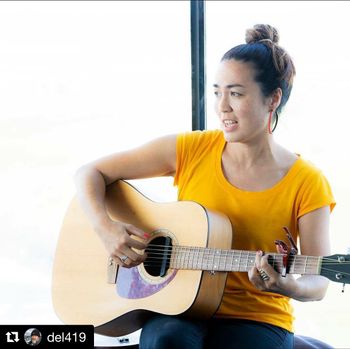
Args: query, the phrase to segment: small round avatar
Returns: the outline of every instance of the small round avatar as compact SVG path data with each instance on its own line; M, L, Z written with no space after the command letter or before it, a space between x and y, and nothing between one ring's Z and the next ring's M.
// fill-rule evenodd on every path
M30 345L31 346L36 346L41 342L42 336L41 332L38 329L34 328L30 328L25 332L24 337L26 344Z

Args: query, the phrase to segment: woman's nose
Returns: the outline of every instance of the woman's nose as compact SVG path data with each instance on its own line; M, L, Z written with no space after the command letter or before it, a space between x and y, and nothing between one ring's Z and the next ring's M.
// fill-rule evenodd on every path
M221 112L231 112L232 110L232 108L229 102L227 97L223 96L219 99L218 104L218 110Z

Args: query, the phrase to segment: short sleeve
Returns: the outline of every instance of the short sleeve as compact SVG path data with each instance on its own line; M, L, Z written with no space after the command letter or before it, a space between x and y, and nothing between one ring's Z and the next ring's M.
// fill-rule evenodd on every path
M187 177L193 174L194 168L196 164L200 161L202 157L206 155L210 150L214 141L220 136L220 132L211 130L203 131L198 131L189 132L181 133L177 135L176 144L176 172L174 177L173 186L180 186L184 177L188 178Z
M177 135L176 144L176 170L173 184L174 186L178 185L182 174L183 169L186 167L186 162L187 164L190 160L191 155L190 153L191 145L193 142L193 133L191 132L187 132L185 133L181 133Z
M331 213L336 203L332 192L331 187L327 179L324 175L320 170L313 170L307 177L304 182L301 188L300 193L300 199L298 207L298 211L297 216L298 218L312 211L325 206L330 206Z

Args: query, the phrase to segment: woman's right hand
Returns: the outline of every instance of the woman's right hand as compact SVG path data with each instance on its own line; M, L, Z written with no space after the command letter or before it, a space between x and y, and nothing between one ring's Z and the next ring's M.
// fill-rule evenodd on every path
M123 223L110 220L108 222L101 225L96 229L109 254L118 265L129 268L134 267L142 263L147 257L143 251L147 248L147 241L150 237L150 235L130 224ZM135 249L140 251L136 252Z
M111 257L119 264L126 267L133 267L143 262L146 258L145 254L143 253L150 236L146 233L132 225L111 220L106 211L105 201L106 187L112 183L120 179L135 179L166 176L174 176L176 169L176 135L170 135L153 140L142 146L131 150L116 153L94 161L79 168L75 175L75 180L78 198L84 212L94 228L95 232L99 235Z

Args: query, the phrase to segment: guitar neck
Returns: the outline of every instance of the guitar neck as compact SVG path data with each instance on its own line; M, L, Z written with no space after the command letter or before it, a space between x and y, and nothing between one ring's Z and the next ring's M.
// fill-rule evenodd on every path
M177 246L173 246L173 249L170 264L170 268L179 269L204 270L210 271L239 272L248 272L254 265L256 252L241 250L225 250L210 248L193 247ZM322 257L315 256L291 255L288 259L288 273L293 274L304 274L319 275L321 269ZM269 253L268 263L278 272L281 273L283 266L283 254Z

